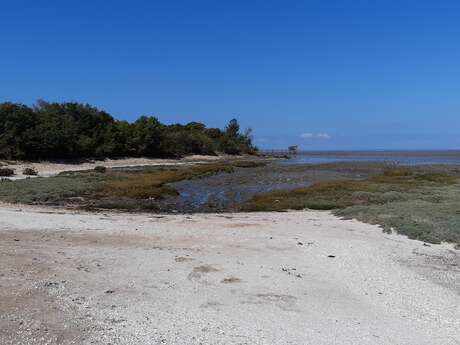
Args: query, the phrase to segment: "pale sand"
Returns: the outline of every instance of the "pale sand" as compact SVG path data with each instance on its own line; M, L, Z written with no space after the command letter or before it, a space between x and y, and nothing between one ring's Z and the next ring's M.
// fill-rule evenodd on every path
M357 222L340 220L329 213L311 211L279 213L200 215L92 214L2 205L0 212L0 344L185 344L248 344L451 345L460 343L459 254L449 245L425 245L398 235L383 234L378 227Z
M175 165L196 164L209 162L229 159L229 157L235 158L235 157L223 155L217 156L209 156L193 155L178 159L137 158L110 159L100 160L96 160L75 164L51 162L44 161L40 162L23 162L19 161L13 162L1 162L0 166L14 169L16 175L9 179L22 179L28 177L22 174L25 167L33 168L38 172L40 177L48 177L53 176L65 171L78 171L94 169L97 166L104 166L108 168L123 167L144 166ZM243 156L237 156L236 158L241 157Z

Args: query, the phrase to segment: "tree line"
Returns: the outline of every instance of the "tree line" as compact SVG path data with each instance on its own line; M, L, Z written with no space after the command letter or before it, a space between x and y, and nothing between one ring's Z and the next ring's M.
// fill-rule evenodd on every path
M192 122L185 125L179 124L166 125L160 122L156 117L142 116L132 123L115 119L108 113L88 104L69 102L62 103L39 101L34 106L8 102L0 103L0 159L38 160L43 159L68 159L114 157L178 157L190 154L200 154L213 155L220 152L231 154L255 153L256 148L252 143L250 129L241 134L239 123L233 118L224 129L208 128L202 123Z

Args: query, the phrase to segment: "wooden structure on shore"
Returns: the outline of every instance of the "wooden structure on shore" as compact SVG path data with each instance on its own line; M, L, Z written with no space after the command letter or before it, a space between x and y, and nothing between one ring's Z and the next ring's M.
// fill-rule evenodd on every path
M298 151L298 146L296 145L292 146L289 146L288 149L288 154L291 155L297 155Z
M298 154L299 152L298 146L296 145L294 146L290 146L286 149L281 149L263 150L259 151L260 153L269 155L280 156L294 156Z

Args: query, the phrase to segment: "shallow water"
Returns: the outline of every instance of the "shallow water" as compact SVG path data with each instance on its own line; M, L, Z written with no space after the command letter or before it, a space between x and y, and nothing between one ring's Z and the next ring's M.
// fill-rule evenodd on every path
M446 151L312 151L310 152L306 151L302 152L288 160L279 161L279 164L287 165L306 164L318 164L342 162L375 162L397 164L414 166L415 165L430 165L437 164L460 165L460 151L454 150Z
M352 172L331 170L323 169L299 168L292 166L281 166L278 161L265 167L249 168L239 168L233 173L220 173L216 175L196 180L186 180L172 184L179 194L176 204L176 209L181 212L200 212L231 211L236 209L238 205L247 200L254 195L260 193L278 190L284 190L308 186L318 181L333 180L342 178L353 179L364 178L365 175Z
M311 152L302 152L290 159L284 159L278 160L264 167L250 168L240 168L231 174L223 173L198 180L181 181L172 185L179 193L176 203L176 209L181 212L231 211L237 209L238 205L247 200L254 195L259 193L305 187L320 181L343 179L361 179L367 177L364 173L359 174L346 168L338 169L313 165L317 164L347 162L373 162L414 166L443 164L452 165L460 165L460 151L327 151L315 151Z

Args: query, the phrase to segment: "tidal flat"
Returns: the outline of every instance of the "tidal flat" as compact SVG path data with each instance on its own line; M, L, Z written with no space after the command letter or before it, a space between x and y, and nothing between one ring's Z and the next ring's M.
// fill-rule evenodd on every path
M385 162L360 161L313 164L286 164L285 160L275 160L264 157L242 158L177 165L113 167L101 172L90 170L62 172L54 176L5 181L0 184L0 202L60 207L70 209L96 211L110 210L128 212L171 213L208 213L300 210L304 209L329 210L341 217L379 225L387 232L396 231L412 238L432 243L449 242L460 244L460 168L456 165L417 165L409 166Z

